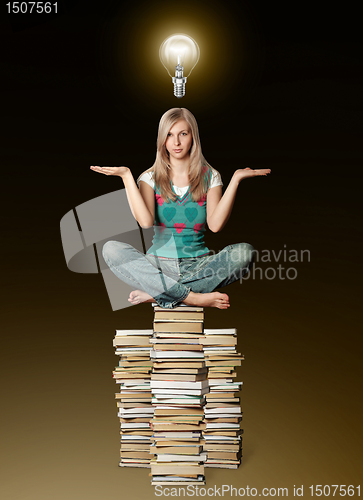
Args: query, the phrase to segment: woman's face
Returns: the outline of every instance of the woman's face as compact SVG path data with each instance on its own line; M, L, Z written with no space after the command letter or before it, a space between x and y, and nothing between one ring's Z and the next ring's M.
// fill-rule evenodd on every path
M193 139L192 134L190 128L188 124L185 120L178 120L170 130L166 139L165 146L170 156L170 160L175 159L181 160L186 158L190 155L190 151L192 144Z

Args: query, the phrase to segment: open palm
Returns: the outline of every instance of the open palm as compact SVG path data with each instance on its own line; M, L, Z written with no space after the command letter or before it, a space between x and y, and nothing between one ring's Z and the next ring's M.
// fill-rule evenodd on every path
M111 175L123 177L121 176L125 175L128 171L129 173L129 169L130 168L122 166L116 167L103 166L105 167L96 166L92 166L90 167L93 171L107 175Z
M271 169L257 169L253 170L248 167L244 169L239 169L235 171L234 175L237 179L239 181L246 178L258 176L264 176L268 175L271 171Z

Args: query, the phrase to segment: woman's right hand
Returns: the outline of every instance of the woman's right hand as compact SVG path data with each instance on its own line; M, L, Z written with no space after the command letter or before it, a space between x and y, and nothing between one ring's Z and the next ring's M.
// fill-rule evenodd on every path
M110 175L119 176L122 178L130 172L130 168L123 166L115 167L103 166L105 167L95 166L89 166L92 170L105 175Z

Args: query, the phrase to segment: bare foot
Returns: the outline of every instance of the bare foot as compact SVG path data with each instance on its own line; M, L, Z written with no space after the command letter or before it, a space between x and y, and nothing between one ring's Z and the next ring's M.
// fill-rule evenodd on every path
M207 307L216 307L222 309L226 309L230 307L228 295L223 293L218 292L204 293L198 293L190 292L186 298L183 302L184 303L189 305Z
M226 309L230 307L229 298L227 294L217 292L205 293L195 293L191 291L183 302L187 305L206 307L216 307L220 309ZM141 290L135 290L130 293L128 300L130 302L134 305L145 302L154 302L155 300L152 296Z
M143 291L139 290L135 290L130 293L128 300L130 302L134 305L144 302L154 302L154 299L150 295Z

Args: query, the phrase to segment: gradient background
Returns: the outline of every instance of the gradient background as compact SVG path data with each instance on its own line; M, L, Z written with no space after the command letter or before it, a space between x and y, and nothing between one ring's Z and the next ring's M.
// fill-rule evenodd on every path
M60 15L44 18L8 17L3 6L1 22L2 155L2 242L3 320L1 352L2 406L2 500L90 500L124 498L155 498L146 469L119 469L119 425L114 398L116 388L111 373L116 361L112 344L115 329L151 328L152 310L148 303L112 313L101 275L72 274L65 265L58 224L64 214L81 203L122 187L121 180L92 173L88 165L128 165L136 177L153 163L158 120L165 110L182 104L197 116L205 158L221 173L226 187L236 167L272 168L270 177L245 180L240 186L232 216L221 234L207 234L207 245L216 251L233 242L248 241L258 250L309 249L312 258L296 264L258 263L259 267L295 266L299 274L295 280L258 278L228 287L232 307L227 311L207 310L205 327L237 327L240 351L246 355L242 370L244 423L243 465L238 471L206 470L207 486L230 484L236 487L289 487L304 485L307 498L310 484L358 484L362 476L362 356L360 291L361 235L358 202L361 197L362 44L359 39L360 18L349 2L334 8L329 4L255 1L145 2L59 0ZM158 60L158 47L167 35L178 31L188 33L200 43L201 58L190 78L183 101L174 99L170 79Z

